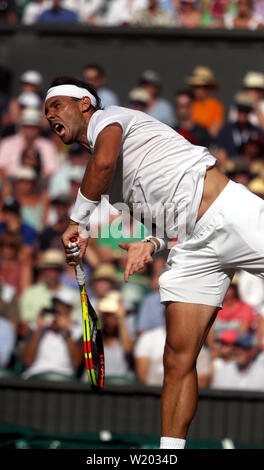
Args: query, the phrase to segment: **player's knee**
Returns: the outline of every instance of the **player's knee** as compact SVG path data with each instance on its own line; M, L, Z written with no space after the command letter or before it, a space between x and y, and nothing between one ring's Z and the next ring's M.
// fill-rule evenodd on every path
M185 348L173 347L168 344L166 344L164 352L163 363L164 361L164 369L165 379L169 377L178 378L178 379L182 378L192 371L196 366L196 359L195 355L192 351Z

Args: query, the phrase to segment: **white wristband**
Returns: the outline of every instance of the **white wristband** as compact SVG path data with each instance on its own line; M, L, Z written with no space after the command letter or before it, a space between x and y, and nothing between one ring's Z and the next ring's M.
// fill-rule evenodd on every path
M150 240L153 244L155 249L154 250L154 254L164 250L165 248L166 250L166 244L164 240L156 237L151 236L147 236L143 241L145 241ZM156 243L154 239L154 238L159 241L160 246L158 248Z
M91 215L98 205L100 201L92 201L83 196L79 188L75 204L70 216L71 220L80 224L87 226Z

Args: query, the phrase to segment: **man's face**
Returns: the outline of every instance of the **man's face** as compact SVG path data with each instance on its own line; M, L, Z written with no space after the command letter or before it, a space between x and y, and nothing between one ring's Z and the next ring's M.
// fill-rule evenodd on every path
M48 121L51 127L56 133L64 143L68 145L77 141L77 138L80 131L80 123L82 118L82 114L79 105L79 100L75 100L70 97L59 96L48 99L45 105L45 114Z
M177 115L177 116L179 120L185 120L190 118L191 116L192 102L190 98L186 95L181 95L176 98L175 106Z
M83 75L84 80L86 84L96 89L104 84L104 78L97 69L89 68L88 68L84 70Z
M242 367L246 367L249 365L256 353L256 348L244 348L237 345L235 348L235 360L239 367L244 368Z
M248 118L250 110L242 107L238 107L237 110L237 123L241 125L246 125L248 122Z
M158 96L159 92L159 86L155 84L148 82L142 82L140 86L146 90L151 96L152 98L156 98Z
M37 138L39 137L40 133L40 127L31 125L29 127L29 125L27 126L21 126L21 132L26 140L32 142Z

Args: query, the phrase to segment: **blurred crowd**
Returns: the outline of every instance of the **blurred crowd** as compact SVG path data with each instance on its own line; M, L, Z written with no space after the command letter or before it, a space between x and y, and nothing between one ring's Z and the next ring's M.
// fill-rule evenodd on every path
M264 25L264 7L263 0L34 0L5 0L0 2L0 23L9 24L21 23L26 25L39 24L67 24L84 23L92 25L121 26L127 25L142 26L156 26L194 28L196 27L238 29L246 29L251 30L262 29Z
M87 381L82 349L82 323L79 293L73 268L66 265L61 239L90 154L76 143L66 147L50 129L42 113L43 91L43 78L37 70L25 70L20 77L20 88L16 96L11 96L9 86L13 74L1 65L0 70L0 271L0 376L17 375L25 379L38 377L55 379ZM231 179L244 185L260 197L264 199L264 73L250 70L241 79L241 86L226 108L217 97L216 92L220 85L212 69L204 65L197 65L175 93L173 100L169 101L162 97L162 78L156 70L144 70L133 89L129 91L125 102L121 102L116 90L109 89L103 66L96 64L87 64L83 69L82 79L97 90L104 107L119 104L148 113L175 129L193 144L208 147L218 160L218 165ZM165 268L167 252L158 254L144 272L133 274L128 284L123 281L126 252L119 247L119 242L144 239L146 228L140 223L124 215L119 231L110 229L118 219L116 214L111 214L109 220L101 222L97 237L91 238L84 259L85 272L90 299L100 316L105 347L106 381L119 382L137 381L146 385L161 386L163 378L163 364L162 357L165 340L164 306L159 303L158 278ZM264 281L246 272L237 272L220 311L198 358L197 365L199 387L205 387L264 391Z

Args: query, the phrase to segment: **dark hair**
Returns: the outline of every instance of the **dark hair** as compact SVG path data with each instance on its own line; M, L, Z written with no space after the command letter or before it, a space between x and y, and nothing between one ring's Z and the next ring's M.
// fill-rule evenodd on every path
M66 84L74 85L78 87L87 89L96 99L96 106L92 106L96 111L102 109L101 102L99 97L95 89L92 87L88 85L83 81L72 77L65 76L61 76L55 78L50 85L50 88L53 87L61 85L68 85ZM71 99L78 100L78 98L77 98L73 98Z
M83 67L83 71L89 69L93 69L97 70L100 75L104 77L105 76L105 72L103 68L99 65L95 63L90 63L88 64Z
M186 89L183 89L181 90L176 91L175 95L174 95L176 100L177 97L178 99L178 97L183 95L188 96L188 98L192 101L194 100L194 96L193 96L192 92Z

